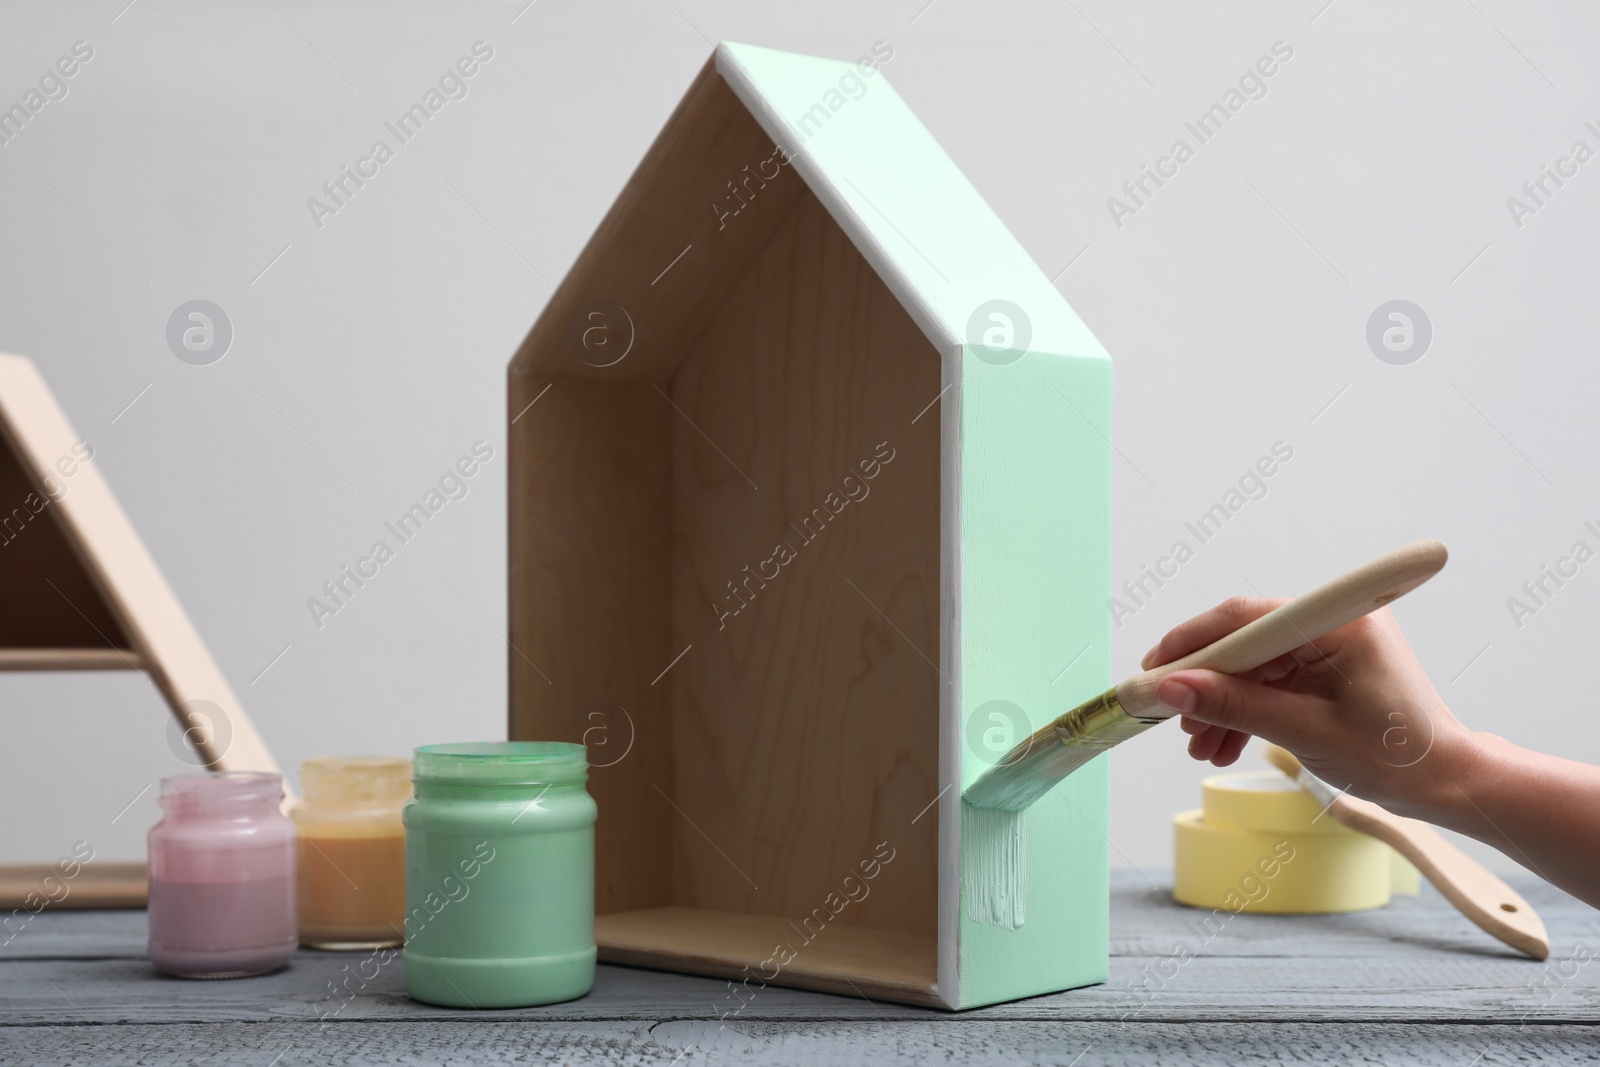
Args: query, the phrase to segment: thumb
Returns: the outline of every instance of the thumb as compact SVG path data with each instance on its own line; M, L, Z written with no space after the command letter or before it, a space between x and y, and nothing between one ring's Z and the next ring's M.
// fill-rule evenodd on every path
M1276 688L1237 677L1207 670L1193 669L1173 672L1159 683L1155 695L1161 706L1204 723L1261 737L1292 750L1309 734L1312 723L1316 721L1317 698Z

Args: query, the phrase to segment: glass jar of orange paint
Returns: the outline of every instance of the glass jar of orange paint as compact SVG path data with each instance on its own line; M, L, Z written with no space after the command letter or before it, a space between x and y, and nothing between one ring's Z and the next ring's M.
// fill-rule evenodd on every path
M368 949L402 944L405 912L404 829L400 815L411 794L411 760L386 757L319 757L304 760L299 773L303 799L290 813L299 832L297 864L299 935L302 945L329 950Z

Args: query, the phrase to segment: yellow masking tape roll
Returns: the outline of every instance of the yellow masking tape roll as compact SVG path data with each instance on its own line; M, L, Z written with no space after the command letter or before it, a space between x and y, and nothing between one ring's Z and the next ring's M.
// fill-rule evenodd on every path
M1175 819L1174 899L1180 903L1232 912L1285 913L1324 913L1363 910L1387 905L1391 894L1391 849L1375 839L1349 830L1322 812L1321 806L1280 773L1246 773L1213 776L1203 782L1204 809L1180 813Z
M1322 814L1321 805L1295 782L1276 770L1257 772L1238 772L1207 777L1202 784L1202 805L1207 823L1230 825L1245 830L1261 832L1329 833L1350 832L1333 818Z

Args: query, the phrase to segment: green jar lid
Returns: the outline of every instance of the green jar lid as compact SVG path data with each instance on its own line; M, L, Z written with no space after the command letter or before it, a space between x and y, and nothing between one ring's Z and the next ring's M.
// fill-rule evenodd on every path
M452 743L421 746L414 750L413 777L416 782L445 783L469 785L534 785L580 783L586 781L588 768L585 746L576 743L504 741Z

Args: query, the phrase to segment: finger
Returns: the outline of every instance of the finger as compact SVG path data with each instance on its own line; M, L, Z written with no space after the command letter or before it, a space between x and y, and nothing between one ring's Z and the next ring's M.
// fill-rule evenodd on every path
M1196 721L1194 729L1187 731L1191 734L1190 747L1191 752L1198 751L1210 752L1216 747L1227 733L1225 729ZM1205 739L1197 748L1193 743L1199 739Z
M1312 736L1322 719L1326 704L1321 698L1206 670L1184 670L1173 673L1162 680L1156 691L1156 699L1162 706L1186 716L1227 729L1263 737L1294 751Z
M1235 763L1250 740L1250 734L1230 730L1211 759L1212 763L1219 767L1226 767Z
M1213 728L1211 725L1200 720L1191 718L1187 716L1179 716L1180 727L1186 734L1197 735Z
M1228 731L1222 729L1214 728L1203 733L1191 737L1188 746L1188 753L1193 759L1203 762L1210 761L1219 749Z
M1172 661L1213 643L1244 625L1268 613L1287 601L1281 598L1241 597L1231 598L1173 628L1141 660L1141 669L1148 670Z
M1304 664L1291 655L1286 654L1240 676L1252 681L1263 682L1273 682L1280 681L1297 671Z

